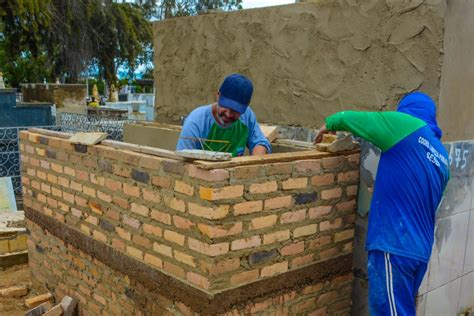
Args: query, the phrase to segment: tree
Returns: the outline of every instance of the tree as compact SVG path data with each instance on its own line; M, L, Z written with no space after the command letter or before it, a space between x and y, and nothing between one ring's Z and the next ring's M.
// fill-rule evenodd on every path
M93 63L99 68L99 74L110 83L115 83L117 79L115 73L118 65L126 65L132 69L147 56L146 49L151 46L151 31L150 22L144 17L143 12L136 4L116 3L110 0L0 0L0 16L5 27L5 75L13 86L17 86L22 82L41 82L45 79L52 81L59 77L71 82L76 82L79 75Z

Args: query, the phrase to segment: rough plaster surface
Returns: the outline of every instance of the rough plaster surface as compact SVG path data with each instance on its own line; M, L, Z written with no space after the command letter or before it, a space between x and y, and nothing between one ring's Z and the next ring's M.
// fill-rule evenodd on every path
M166 20L154 24L155 81L157 86L156 103L157 120L177 120L199 105L214 102L217 89L225 76L233 72L243 73L251 78L255 87L252 106L259 120L279 124L297 124L305 126L319 126L325 116L342 109L355 109L366 110L393 109L400 96L407 92L418 88L438 98L442 52L445 0L431 1L394 1L384 0L362 1L335 1L323 0L316 3L299 3L285 6Z
M474 58L474 1L468 0L458 0L456 1L448 1L446 13L444 44L444 51L442 71L439 110L439 118L440 124L445 133L444 140L465 140L474 138L474 124L472 123L474 119Z

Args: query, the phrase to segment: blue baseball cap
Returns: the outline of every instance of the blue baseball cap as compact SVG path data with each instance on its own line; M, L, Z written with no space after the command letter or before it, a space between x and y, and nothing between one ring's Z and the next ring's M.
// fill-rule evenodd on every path
M237 74L231 74L225 78L219 90L220 95L218 102L220 106L233 110L241 114L245 113L246 110L249 105L252 96L253 90L253 85L251 81L243 75Z

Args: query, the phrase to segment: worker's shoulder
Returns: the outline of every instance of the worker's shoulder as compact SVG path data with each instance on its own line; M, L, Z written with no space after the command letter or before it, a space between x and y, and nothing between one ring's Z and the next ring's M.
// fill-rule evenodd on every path
M204 105L196 108L190 112L186 119L195 120L199 120L211 115L211 105Z

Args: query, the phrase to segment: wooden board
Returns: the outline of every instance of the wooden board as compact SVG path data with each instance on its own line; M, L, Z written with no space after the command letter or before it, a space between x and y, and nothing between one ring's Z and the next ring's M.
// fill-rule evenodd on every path
M94 145L99 143L103 140L107 138L107 133L99 132L78 132L68 139L71 143L87 145L89 146Z
M274 142L278 137L278 126L273 126L262 124L260 124L260 128L265 137L267 138L270 143Z
M184 160L184 158L177 155L174 151L146 146L142 146L133 144L110 140L105 140L100 143L104 145L119 149L123 149L151 155L178 160Z
M314 149L315 147L313 143L311 142L298 141L294 140L284 139L278 139L274 142L277 143L275 144L288 146L295 147L311 149Z
M220 162L196 161L193 163L203 169L212 169L229 168L239 166L265 164L281 162L285 162L297 160L312 159L324 158L325 157L334 156L335 154L330 153L326 152L322 152L316 150L306 151L294 152L275 154L256 156L249 156L232 158L230 161L224 162Z
M45 129L37 128L31 128L27 130L30 132L35 133L43 135L55 137L64 139L68 139L74 134L69 133L54 131Z
M190 150L184 150L176 151L175 153L179 156L189 159L195 160L218 161L227 161L231 159L233 154L229 153L212 151L202 150L192 149Z

